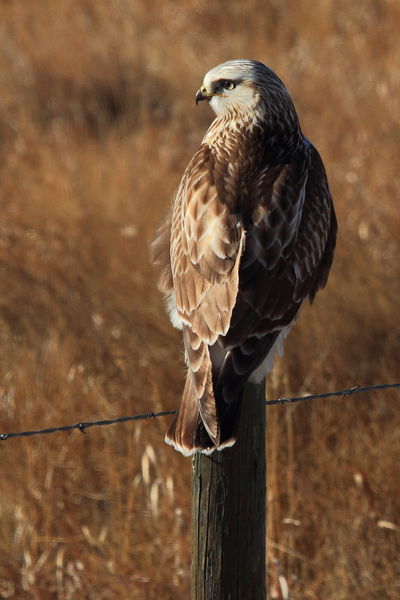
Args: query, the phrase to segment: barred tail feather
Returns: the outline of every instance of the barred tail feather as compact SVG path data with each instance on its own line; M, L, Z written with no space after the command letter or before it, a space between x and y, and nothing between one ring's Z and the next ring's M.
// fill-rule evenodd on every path
M211 374L209 377L209 385L206 384L202 397L198 398L196 392L196 387L195 382L196 374L188 371L180 406L177 414L166 434L165 439L166 443L172 446L178 451L187 456L191 455L197 452L202 452L209 453L213 451L218 443L218 437L214 434L220 429L215 411L215 401L212 391Z
M207 371L205 375L201 373L201 369L197 372L188 371L181 402L178 412L165 437L166 442L184 455L189 456L197 452L209 454L215 450L221 450L234 444L236 440L236 427L223 425L223 438L221 438L221 426L212 384L211 363L208 359L202 366ZM240 402L234 402L231 407L231 414L235 408L239 408ZM205 376L206 380L205 385L201 385L199 390L199 383ZM235 417L232 421L235 425L237 421ZM199 399L199 391L203 394Z
M167 443L186 456L199 452L209 454L215 450L221 450L234 444L237 438L242 399L244 388L250 376L260 365L269 354L274 351L274 346L279 336L280 330L258 338L254 336L241 345L228 352L214 387L212 379L212 367L208 346L202 342L197 349L201 356L193 371L189 366L182 398L178 412L165 437Z

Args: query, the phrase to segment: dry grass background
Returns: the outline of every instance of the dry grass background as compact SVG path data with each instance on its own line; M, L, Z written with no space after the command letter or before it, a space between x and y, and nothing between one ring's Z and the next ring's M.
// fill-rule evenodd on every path
M15 431L175 407L184 376L179 337L167 322L148 257L147 245L191 156L212 116L204 105L197 110L192 99L205 71L231 57L255 57L277 70L294 98L304 129L324 156L341 226L336 259L329 284L311 309L306 307L269 382L269 395L300 394L400 379L399 287L400 55L400 7L397 0L258 1L190 2L106 0L13 1L0 3L0 287L0 431ZM4 442L0 449L0 597L36 600L189 598L190 584L190 462L163 445L167 418L94 430ZM287 585L292 599L363 600L400 597L399 393L380 393L269 410L269 597L282 599Z

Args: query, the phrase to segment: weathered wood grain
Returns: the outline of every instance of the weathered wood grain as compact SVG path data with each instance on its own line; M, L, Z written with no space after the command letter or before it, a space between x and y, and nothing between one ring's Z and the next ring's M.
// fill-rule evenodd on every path
M244 394L238 442L232 447L208 456L197 454L193 460L192 534L193 544L192 567L192 600L265 600L266 564L265 554L266 478L265 428L266 424L265 385L248 384Z

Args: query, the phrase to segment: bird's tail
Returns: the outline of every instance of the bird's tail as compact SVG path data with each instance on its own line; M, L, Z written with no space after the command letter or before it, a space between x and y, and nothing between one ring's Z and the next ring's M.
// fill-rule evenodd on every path
M260 338L252 338L240 346L228 352L215 384L212 379L212 366L207 344L200 342L198 348L199 360L190 362L181 403L178 412L165 437L165 441L187 457L197 452L210 453L216 449L221 450L234 444L237 438L241 405L244 388L251 374L261 363L273 348L279 332L275 332Z
M246 384L254 373L272 352L272 358L268 362L272 368L274 347L280 332L276 331L265 335L259 338L255 336L249 338L239 346L234 348L228 352L219 374L214 391L217 402L217 410L220 426L220 443L224 446L232 446L237 439L238 433L242 399ZM258 381L262 380L265 376L265 371L262 376Z
M216 449L220 450L233 445L236 440L236 425L237 419L232 417L234 410L232 405L229 414L231 418L230 422L226 421L226 425L221 430L221 422L215 409L216 405L214 394L208 390L199 400L196 396L192 373L188 372L184 390L179 408L175 418L168 430L165 437L166 442L184 455L189 456L196 453L210 454ZM239 410L241 394L239 394L235 403L235 407ZM215 435L211 433L210 426L214 428Z
M183 335L188 371L180 406L176 416L165 437L165 441L186 456L199 452L210 453L217 448L219 449L233 443L233 441L227 444L225 439L221 438L221 426L213 384L213 369L208 344L200 339L197 334L184 326Z
M221 450L234 444L237 438L241 401L246 379L236 381L229 379L221 386L217 388L215 394L212 386L211 371L209 382L200 399L196 393L195 375L189 370L187 374L185 385L180 405L175 418L168 430L165 437L166 442L184 455L189 456L196 453L210 454L215 450Z
M178 451L187 456L191 455L197 452L209 452L213 451L215 447L215 443L205 427L200 412L200 404L195 392L195 388L193 374L189 371L186 378L185 386L179 408L174 420L168 430L165 437L166 443L172 446ZM213 403L213 396L208 402ZM207 403L203 397L203 403Z

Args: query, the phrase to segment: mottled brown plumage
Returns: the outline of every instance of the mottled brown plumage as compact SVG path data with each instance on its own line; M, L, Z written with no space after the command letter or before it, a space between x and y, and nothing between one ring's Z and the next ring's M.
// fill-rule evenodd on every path
M217 114L200 147L186 169L174 200L170 217L161 228L153 244L153 259L161 268L159 287L165 293L173 324L182 330L188 372L180 409L166 436L166 441L185 454L201 451L208 452L230 445L235 442L243 388L249 377L260 381L271 367L275 347L281 345L305 298L313 299L318 289L325 286L333 257L337 226L323 163L317 151L301 132L295 109L283 84L272 71L260 63L242 60L225 63L209 71L195 100L207 99Z

